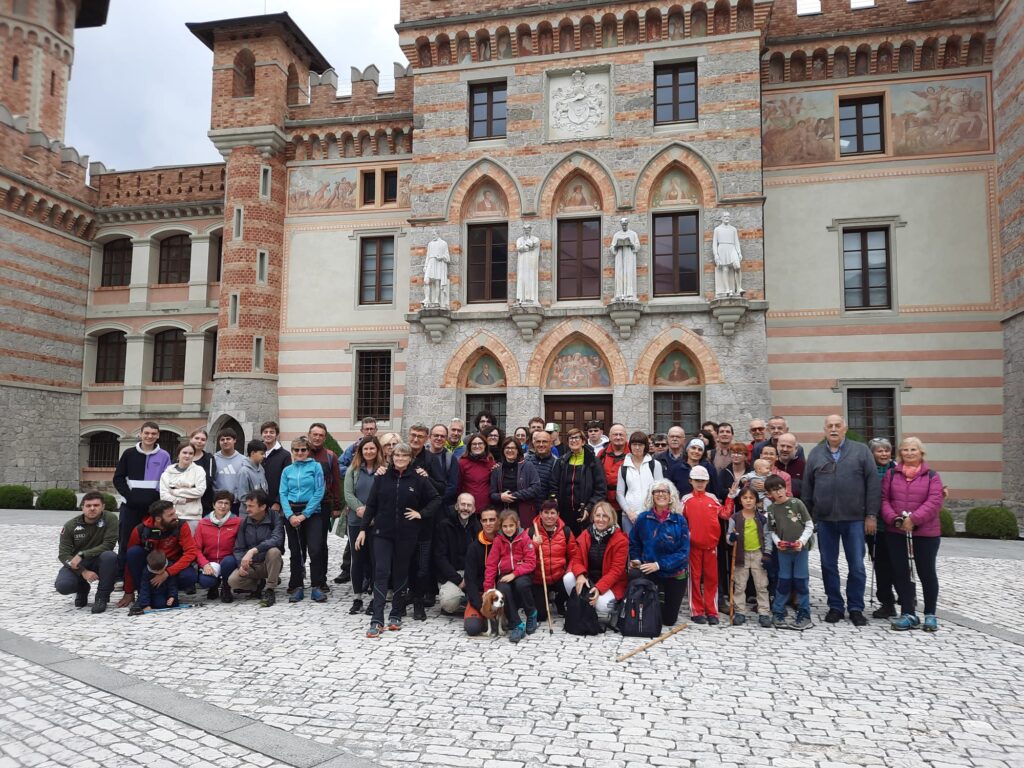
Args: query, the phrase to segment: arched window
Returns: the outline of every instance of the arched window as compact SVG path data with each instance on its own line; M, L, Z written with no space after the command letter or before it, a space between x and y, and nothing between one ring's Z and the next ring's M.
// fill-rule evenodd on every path
M133 246L130 238L120 238L105 244L103 250L101 274L101 287L127 286L130 282Z
M96 340L96 358L95 383L123 383L125 376L126 344L126 334L121 331L110 331L99 336Z
M119 458L119 441L116 434L109 432L99 432L89 436L88 468L115 468Z
M234 60L233 85L232 96L236 98L241 97L250 97L254 95L255 87L255 57L249 49L243 49L238 52Z
M172 458L172 463L176 458L178 449L180 442L180 437L174 432L167 430L161 430L158 441L158 445L169 453Z
M967 63L968 66L981 66L984 62L985 39L983 34L975 34L970 38L968 50Z
M158 284L176 284L187 283L189 279L191 255L191 242L188 235L176 235L164 239L160 243L158 278Z
M916 44L912 41L905 41L900 47L899 51L898 70L901 72L912 72L914 69L914 62L916 50Z
M171 382L184 380L186 340L184 331L177 329L171 329L155 334L153 344L153 361L152 378L153 382Z

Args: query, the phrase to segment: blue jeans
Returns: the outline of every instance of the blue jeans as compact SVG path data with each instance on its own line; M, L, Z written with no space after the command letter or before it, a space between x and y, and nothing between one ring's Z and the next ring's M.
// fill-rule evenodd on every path
M791 592L795 592L798 600L797 618L810 617L809 585L809 573L808 568L809 554L805 549L797 552L776 550L778 557L778 571L777 588L772 605L772 613L778 617L784 617L787 612L786 606Z
M847 579L846 600L846 608L852 612L864 612L864 594L866 578L864 564L865 546L863 521L846 521L836 522L822 521L817 524L818 543L823 580L829 608L840 612L844 612L844 603L841 589L838 562L840 541L842 544L849 571Z
M227 585L229 577L239 564L233 555L227 555L220 563L220 576L217 577L204 574L200 568L198 579L199 586L203 588L208 589L221 585Z

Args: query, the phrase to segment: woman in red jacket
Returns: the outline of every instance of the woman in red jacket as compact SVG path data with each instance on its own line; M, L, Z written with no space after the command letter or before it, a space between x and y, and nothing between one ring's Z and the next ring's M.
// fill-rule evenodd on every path
M624 598L628 584L627 569L629 543L628 538L617 525L614 508L608 502L600 502L594 506L592 514L593 523L577 537L576 557L572 565L572 571L576 576L576 589L579 594L585 588L590 589L587 596L590 603L597 611L599 618L608 623L613 618L615 602Z
M544 589L555 592L555 603L560 614L564 615L566 599L576 584L576 579L571 566L578 558L576 538L559 516L558 501L550 500L543 503L539 516L535 520L531 531L533 542L539 551L538 557L543 560L543 576L540 562L533 574L533 591L535 603L538 608L540 621L548 620L544 602Z
M240 517L231 514L233 495L227 491L218 491L214 496L213 512L199 521L193 538L198 549L197 560L199 571L198 581L200 586L208 589L207 599L212 600L217 598L219 592L222 603L229 603L233 601L233 595L227 580L238 565L233 553L235 541L241 521Z
M481 434L477 433L466 440L466 451L459 459L459 481L457 493L468 493L473 496L477 512L490 507L491 471L496 466L495 462L488 449L485 439Z
M484 592L495 588L502 593L505 603L505 612L510 629L509 636L510 642L517 643L526 635L535 632L537 627L537 615L531 588L531 577L536 565L536 551L528 533L521 528L517 512L511 509L505 509L498 515L501 534L495 537L487 559L484 582ZM520 619L519 609L525 613L525 622Z

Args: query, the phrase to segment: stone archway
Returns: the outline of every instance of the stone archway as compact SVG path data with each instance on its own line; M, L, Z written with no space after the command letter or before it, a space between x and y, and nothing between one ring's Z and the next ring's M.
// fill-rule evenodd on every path
M655 382L657 364L673 349L679 349L691 360L697 370L699 382L703 385L723 383L721 369L715 354L700 337L692 331L680 325L674 325L664 330L648 343L638 359L632 380L632 384L651 385Z

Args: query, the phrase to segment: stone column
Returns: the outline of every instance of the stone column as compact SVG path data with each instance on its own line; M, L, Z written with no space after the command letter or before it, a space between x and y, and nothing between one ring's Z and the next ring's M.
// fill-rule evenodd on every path
M150 283L155 281L154 268L156 259L154 258L153 249L159 245L151 239L132 239L133 250L131 275L129 289L129 301L133 304L146 304L148 300L148 287Z
M209 279L210 250L211 236L207 235L195 235L191 237L191 249L188 302L197 302L205 305L207 301L207 290Z
M184 386L183 405L201 407L204 372L206 332L193 332L185 335L186 343ZM193 258L193 267L196 262Z
M150 341L146 334L128 334L126 338L126 351L123 405L127 411L133 407L137 409L141 404L143 385L145 380L149 373L146 369L146 346Z

